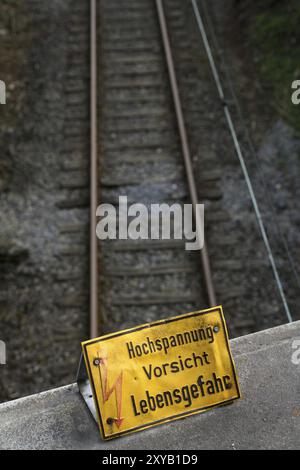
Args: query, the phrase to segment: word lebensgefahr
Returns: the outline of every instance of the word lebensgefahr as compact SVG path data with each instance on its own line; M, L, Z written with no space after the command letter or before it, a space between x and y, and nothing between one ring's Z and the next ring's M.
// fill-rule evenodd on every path
M167 390L157 394L151 394L147 389L145 392L145 398L136 402L134 395L131 395L131 399L134 415L137 416L141 414L145 414L156 411L157 409L179 404L183 403L186 408L190 408L194 400L199 400L199 407L201 406L199 398L203 398L209 395L214 395L219 394L232 387L231 376L226 375L219 377L214 373L209 379L205 379L201 374L196 383L171 390Z

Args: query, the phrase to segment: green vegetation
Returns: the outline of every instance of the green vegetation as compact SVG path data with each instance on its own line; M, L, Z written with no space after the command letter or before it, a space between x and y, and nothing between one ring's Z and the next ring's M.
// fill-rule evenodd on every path
M251 5L252 12L250 13L249 32L250 41L256 51L258 59L258 63L262 78L268 87L272 87L275 99L275 106L284 118L300 132L300 107L292 104L291 99L291 84L293 80L300 79L300 4L299 0L255 0Z

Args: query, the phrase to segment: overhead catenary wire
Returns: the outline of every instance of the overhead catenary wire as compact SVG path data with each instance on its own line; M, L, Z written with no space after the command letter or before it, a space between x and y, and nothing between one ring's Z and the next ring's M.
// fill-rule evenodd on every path
M234 145L244 176L252 202L259 227L266 249L270 262L283 305L289 323L293 321L292 317L282 284L267 234L251 181L235 128L228 106L225 101L225 96L219 73L217 69L216 65L208 39L202 17L196 0L191 0L193 9L198 27L201 35L212 72L218 92L219 96L222 101L225 115L234 144Z

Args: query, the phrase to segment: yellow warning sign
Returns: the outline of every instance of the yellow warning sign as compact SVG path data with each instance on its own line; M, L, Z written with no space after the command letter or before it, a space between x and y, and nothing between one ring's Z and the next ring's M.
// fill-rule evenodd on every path
M83 351L91 385L102 437L108 439L200 412L232 401L241 397L234 364L230 351L226 326L221 306L207 310L195 312L140 326L108 335L82 343Z

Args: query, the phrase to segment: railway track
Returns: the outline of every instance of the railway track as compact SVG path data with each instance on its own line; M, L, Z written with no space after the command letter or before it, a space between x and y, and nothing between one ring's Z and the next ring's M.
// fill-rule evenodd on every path
M101 130L101 183L101 202L117 204L119 195L128 195L128 203L140 203L149 204L166 202L170 204L188 202L189 194L181 152L181 147L166 64L155 2L131 2L129 8L126 2L102 2L100 11L102 52L100 68L102 72L100 80L102 93L100 114ZM101 265L102 281L100 292L102 315L104 319L104 329L115 329L165 316L169 314L194 309L200 304L207 305L205 289L200 288L203 284L196 257L186 251L178 244L167 241L156 243L114 241L101 244Z
M99 74L98 79L100 136L99 140L101 201L117 205L119 195L128 196L128 203L172 203L204 202L207 208L206 239L212 247L212 276L208 254L202 250L202 269L196 254L184 251L182 244L173 241L149 242L134 242L128 241L100 242L101 277L99 282L93 281L92 285L100 286L100 297L92 288L92 311L93 337L99 327L95 319L101 309L102 323L101 332L109 331L185 311L207 307L218 302L223 303L230 320L230 331L234 336L255 331L271 324L276 325L285 321L276 290L256 225L255 214L249 211L247 228L240 223L235 206L231 214L230 202L236 203L236 189L224 190L227 178L239 187L241 205L248 198L246 186L234 150L223 114L223 104L218 102L205 49L201 47L191 4L178 1L155 2L146 0L137 2L99 2ZM266 295L271 297L271 302L265 306L263 315L257 313L257 305ZM259 285L257 271L267 283L263 288ZM218 157L223 152L222 163ZM247 239L241 247L242 238Z
M12 177L0 202L2 213L11 215L1 253L1 286L0 298L4 329L10 339L10 364L3 372L1 399L5 400L73 381L78 359L78 344L87 337L209 306L209 300L199 252L186 251L182 240L121 240L100 242L95 236L95 207L100 203L118 204L119 195L128 195L128 203L191 203L191 194L188 182L156 2L152 0L96 0L97 14L91 16L90 3L76 0L55 4L30 0L29 7L31 19L18 40L31 45L24 59L24 84L30 83L30 100L24 102L17 132L6 138ZM243 176L224 117L223 105L219 100L190 2L164 0L163 4L192 163L193 174L200 202L205 203L205 232L217 302L223 304L231 337L242 335L284 323L286 319L257 225ZM93 140L93 155L98 157L97 167L89 164L91 135ZM218 13L212 20L222 22L221 1L214 1ZM95 48L91 50L91 18L98 21L92 38ZM231 106L234 100L224 81L227 103ZM279 251L279 270L285 273L285 263ZM97 68L90 69L90 52ZM89 302L94 316L89 325ZM241 144L246 148L246 144L238 127ZM297 298L296 289L289 292L291 298ZM236 124L240 120L232 108ZM92 93L90 87L91 76L94 84Z

